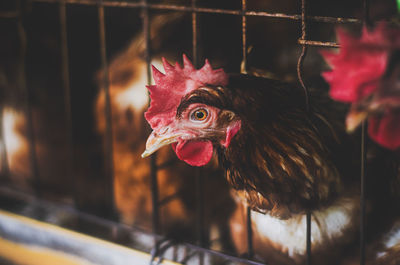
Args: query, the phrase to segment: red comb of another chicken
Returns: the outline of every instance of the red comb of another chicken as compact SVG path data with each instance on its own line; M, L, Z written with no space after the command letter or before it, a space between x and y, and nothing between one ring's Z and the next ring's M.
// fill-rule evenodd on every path
M335 100L357 104L368 96L382 88L381 83L387 68L389 59L394 51L400 49L400 30L397 28L391 28L385 23L380 23L374 30L370 32L364 27L361 38L356 38L339 29L336 31L341 45L340 51L336 53L325 51L321 52L326 61L332 66L333 70L322 74L325 79L330 85L330 95ZM368 118L368 132L371 138L384 147L395 150L400 147L400 115L388 109L381 117L374 116Z
M354 102L373 92L377 89L379 81L386 69L389 53L395 48L400 48L400 37L399 30L388 28L385 23L380 23L374 30L370 32L364 27L361 38L355 38L341 29L337 29L337 36L341 46L340 51L336 53L329 51L320 51L324 58L334 70L326 72L322 74L325 79L330 85L330 94L333 99L345 102Z
M175 119L177 108L183 96L204 85L218 85L223 86L228 83L228 75L221 69L213 70L207 59L205 64L201 69L197 70L195 68L187 57L183 54L183 68L177 62L175 66L173 66L164 58L162 58L165 71L165 74L161 73L158 69L152 66L155 85L148 86L150 93L151 102L148 110L145 114L145 117L153 129L167 125Z

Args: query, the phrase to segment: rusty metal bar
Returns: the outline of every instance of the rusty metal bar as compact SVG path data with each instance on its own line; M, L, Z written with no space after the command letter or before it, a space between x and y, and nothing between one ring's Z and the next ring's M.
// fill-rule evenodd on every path
M231 15L237 15L242 16L243 12L240 10L231 10L223 9L205 8L197 7L172 5L158 4L151 4L140 2L115 1L87 0L64 0L69 4L92 5L99 5L110 7L129 7L133 8L138 7L146 7L150 9L168 10L175 11L180 11L202 13L224 14ZM313 21L328 23L357 23L359 24L363 22L356 18L331 17L319 16L310 16L306 19ZM246 11L245 14L247 16L252 16L267 17L288 19L295 20L301 20L301 15L296 14L272 13L260 11ZM61 0L30 0L36 2L57 3Z
M157 152L150 157L150 169L151 187L152 209L152 231L155 235L160 233L160 220L159 207L160 209L159 194L158 180L157 169ZM142 9L142 13L143 33L145 44L145 56L147 71L147 84L151 86L151 48L150 27L150 23L149 10L147 6L147 0L142 0L141 5ZM154 250L157 254L160 246L156 237L154 240Z
M247 9L247 5L246 0L242 0L242 58L241 73L247 74L247 18L245 14Z
M311 40L299 39L298 42L299 44L304 45L311 46L324 47L339 48L340 46L339 44L332 42L313 41Z
M198 26L197 19L197 13L193 11L192 12L192 49L193 65L194 63L195 67L199 67L199 63L198 59L199 54L198 53L198 44L197 46L198 41L198 37L197 26ZM196 0L191 0L191 4L193 10L194 9L196 8Z
M247 252L247 256L250 260L254 255L253 238L253 234L251 216L251 208L248 206L247 205L246 212L246 216L247 216L246 220L247 238L247 245L248 243Z
M107 210L109 210L110 217L114 217L114 172L113 149L113 143L112 120L112 115L111 102L109 90L109 75L107 58L106 41L106 34L104 12L104 8L101 4L98 7L99 33L100 41L100 52L102 72L102 89L105 96L105 111L106 123L105 146L105 169L107 181L106 180L105 187L106 195L108 199L107 202Z
M303 89L305 94L305 102L307 110L308 112L310 108L309 105L309 93L302 76L303 76L303 66L305 57L307 53L308 46L306 44L302 44L302 50L300 56L298 60L297 69L297 73L299 82ZM301 0L301 18L302 16L301 23L301 36L300 40L305 41L306 41L307 35L306 13L306 2L305 0Z
M246 74L247 74L247 19L246 15L247 9L247 2L246 0L242 0L241 4L242 4L241 8L242 16L241 15L242 21L242 54L241 73ZM253 256L254 254L253 243L253 237L251 212L251 208L247 206L246 211L246 221L247 239L246 237L247 243L247 255L250 260Z
M19 68L18 75L19 85L24 92L25 96L24 100L25 106L25 115L27 119L27 133L29 145L29 157L32 176L32 183L36 197L41 197L40 186L41 181L40 178L38 162L36 151L36 142L33 123L33 116L31 101L30 91L26 83L26 68L25 64L26 56L27 38L23 23L23 18L22 16L23 12L21 0L17 0L17 10L19 10L19 14L18 18L17 23L18 32L21 44L21 51L19 61Z
M310 105L309 92L304 82L303 77L303 66L305 57L309 46L305 43L307 38L307 5L306 0L301 0L301 36L300 40L303 41L302 46L302 50L298 60L297 69L298 80L304 91L305 97L305 101L306 109L309 113L310 109ZM307 253L306 262L307 265L312 265L311 258L311 218L311 211L307 211L306 216L306 255Z
M365 200L366 192L365 193L366 181L365 175L366 169L366 129L367 127L365 122L363 122L361 126L361 163L360 176L361 180L360 187L360 239L360 265L364 265L365 263L365 216L366 212L365 208L366 208Z
M367 122L363 121L361 127L361 152L360 185L360 265L364 265L366 263L365 258L366 254L365 243L365 227L366 205L365 201L366 193L366 157L367 153L366 138L367 128L366 123ZM362 0L364 14L363 15L363 22L365 28L370 25L369 7L370 3L369 0Z
M306 264L308 265L312 264L311 247L312 242L311 241L311 220L312 214L311 216L311 211L308 211L306 215L306 251L307 255Z
M371 25L370 14L370 1L368 0L362 0L363 4L363 17L362 21L364 25L368 26Z
M197 236L198 244L202 247L208 247L209 243L207 240L208 236L206 235L207 231L205 227L204 212L204 176L202 168L197 168L195 173L195 182L196 204L196 224ZM192 51L193 63L196 68L200 67L198 40L199 42L199 35L198 14L193 11L191 15L192 15ZM198 265L204 265L204 253L199 251L198 256L199 260ZM193 10L196 8L196 0L191 0L191 6Z
M208 243L207 240L208 236L206 234L207 230L205 229L204 214L204 178L201 168L197 168L196 171L195 179L196 197L196 216L197 236L198 244L202 247L208 247ZM203 265L204 263L204 253L200 252L199 255L199 265Z
M69 67L67 35L67 26L66 9L66 5L63 0L59 5L60 32L61 34L61 60L62 78L64 93L65 116L66 130L66 136L67 154L69 166L67 168L68 171L67 174L70 179L75 180L74 183L79 183L75 179L74 168L74 159L73 136L72 114L71 101L71 94L69 74ZM79 197L78 194L78 189L74 185L72 186L73 190L74 201L76 205Z
M9 174L9 166L7 153L7 149L5 137L4 132L4 105L0 105L0 145L1 167L0 178L5 179Z
M160 234L160 216L159 211L160 213L159 207L160 209L159 194L158 179L157 168L156 164L157 154L155 157L153 153L153 157L150 160L150 169L151 187L152 209L152 232L156 234ZM155 241L155 249L157 253L158 251L158 244L156 239Z

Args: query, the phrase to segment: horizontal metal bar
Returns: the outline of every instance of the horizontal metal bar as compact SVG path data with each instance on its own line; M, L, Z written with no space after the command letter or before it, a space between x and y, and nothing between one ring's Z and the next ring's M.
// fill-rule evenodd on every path
M232 15L265 17L278 18L288 19L295 20L301 20L301 14L296 14L272 13L261 11L251 11L233 10L223 9L205 8L186 6L171 5L155 4L147 4L143 2L112 1L86 0L63 0L68 4L93 5L97 6L116 7L122 7L141 8L145 7L151 9L163 10L178 11L201 13L222 14ZM361 23L361 20L354 18L331 17L317 16L308 16L307 19L313 21L329 23ZM62 0L30 0L30 1L35 2L58 3Z
M334 42L325 42L319 41L305 40L299 39L298 42L299 44L311 46L327 47L338 48L340 47L340 45Z

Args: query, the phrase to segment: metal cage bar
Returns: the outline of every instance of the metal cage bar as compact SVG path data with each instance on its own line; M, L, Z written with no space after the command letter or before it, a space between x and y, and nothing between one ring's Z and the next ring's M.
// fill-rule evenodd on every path
M2 103L0 106L0 150L1 162L0 160L1 165L0 180L6 179L9 175L9 165L7 153L7 149L5 137L4 128L4 106Z
M241 73L246 74L247 74L247 19L246 15L247 9L247 0L242 0L241 3L241 8L242 14L241 18L242 22L242 56ZM246 229L247 239L246 237L247 243L247 255L249 259L253 258L254 255L253 242L252 220L251 209L248 205L246 208Z
M102 74L102 89L105 95L105 111L106 123L105 146L105 153L106 157L105 166L106 177L105 190L107 194L108 198L106 202L106 207L109 212L110 216L114 217L114 172L113 149L113 143L112 120L112 115L111 102L109 88L110 81L109 78L109 74L107 58L106 39L105 19L104 14L104 6L99 4L98 9L99 32L100 44L100 51Z
M61 31L61 61L62 79L64 94L65 116L66 133L67 149L67 154L69 166L67 169L68 170L67 175L77 184L76 178L74 172L74 153L73 130L72 112L71 99L70 76L69 69L69 57L67 35L67 16L66 5L65 1L61 1L59 5L60 33ZM74 187L74 192L73 194L75 205L79 202L78 189Z
M366 253L365 244L365 226L366 206L365 202L366 192L366 154L367 150L366 141L366 132L367 128L365 120L363 121L361 127L361 146L360 150L361 154L360 183L360 265L364 265L366 261L365 260ZM363 23L365 27L370 24L369 11L369 0L362 0L364 14L363 15Z
M204 212L204 180L203 171L199 168L195 170L195 183L196 205L196 217L197 235L196 235L198 243L201 247L208 247L210 242L207 242L208 237L206 235L207 231L205 227ZM200 59L198 43L199 41L199 33L198 16L197 12L192 11L191 15L192 25L192 51L193 63L195 67L199 67ZM198 256L199 260L198 265L204 265L204 253L199 251ZM191 0L191 6L193 10L196 8L197 0Z
M361 180L360 187L360 265L364 265L365 263L365 217L366 213L365 208L366 208L365 201L366 191L365 193L366 176L365 178L366 164L366 125L364 121L361 126L361 161L360 176Z
M154 234L158 234L161 232L160 225L160 216L159 212L160 204L159 197L158 178L157 169L158 171L157 162L157 152L150 157L150 168L151 188L152 210L152 231ZM142 11L142 15L143 33L145 44L145 56L147 71L147 84L151 86L151 50L150 27L150 20L149 9L147 5L147 0L142 0L143 5ZM159 249L159 243L158 239L154 236L154 247L153 249L154 253L158 253Z
M152 4L145 2L115 1L89 0L64 0L69 4L92 5L101 5L111 7L128 7L133 8L138 7L142 7L146 6L148 8L153 9L190 12L203 13L222 14L243 16L243 13L241 10L232 10L213 8L208 8L185 6L174 5L158 4ZM336 17L316 16L310 16L306 18L311 21L323 22L330 23L362 23L361 19L353 18ZM246 11L244 15L249 16L253 16L268 17L288 19L295 20L301 20L301 15L295 14L273 13L262 11ZM57 3L61 0L31 0L29 1L38 2Z
M310 111L309 92L304 82L303 77L303 72L304 60L307 54L308 46L305 42L307 38L307 5L306 0L301 0L301 35L300 40L304 42L299 44L302 45L302 50L298 60L297 69L297 73L299 82L304 91L305 101L306 108L309 113ZM310 211L307 211L306 216L306 263L308 265L312 265L311 256L311 244L312 246L311 237L311 220L312 216Z
M7 146L5 136L5 127L4 129L5 121L5 116L4 118L5 110L5 106L4 102L1 102L0 105L0 156L1 162L0 160L1 165L0 172L0 181L5 180L9 177L10 171L9 161L8 157ZM17 5L15 11L10 11L0 12L0 19L11 19L16 21L16 22L18 26L19 20L20 14L21 14L19 6Z
M30 95L30 91L26 83L26 68L25 66L26 56L27 38L23 22L23 9L21 0L17 0L17 8L19 15L17 20L17 24L18 32L21 44L20 45L20 50L21 52L19 60L19 70L18 68L19 81L18 85L24 93L24 102L25 106L24 108L25 116L27 119L27 136L29 144L29 158L32 175L32 182L34 191L36 196L39 197L41 196L40 188L39 187L41 182L38 162L36 150L36 142L33 122L32 111L31 99Z

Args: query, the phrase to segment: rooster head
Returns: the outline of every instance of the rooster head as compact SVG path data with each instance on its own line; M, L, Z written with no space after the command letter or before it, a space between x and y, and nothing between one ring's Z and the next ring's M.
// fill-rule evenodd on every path
M156 85L148 86L151 100L150 107L144 115L153 130L146 143L146 149L142 157L149 156L163 146L171 144L179 159L184 161L193 166L203 166L210 161L216 143L228 148L231 138L240 130L240 121L232 111L218 109L211 98L218 100L217 96L221 88L228 84L228 75L221 69L213 70L207 59L203 68L197 70L185 55L183 55L183 68L177 62L174 67L163 57L163 63L165 74L161 72L153 66L153 77Z
M346 127L349 132L354 131L364 120L368 119L368 132L371 138L382 146L393 150L400 147L400 52L400 30L390 27L384 23L380 23L374 30L369 31L364 27L361 37L357 38L340 29L336 30L341 47L338 53L327 51L321 52L326 61L330 64L332 70L321 74L330 85L330 94L333 99L344 102L351 103L351 107L346 119Z

